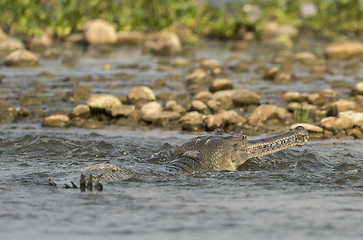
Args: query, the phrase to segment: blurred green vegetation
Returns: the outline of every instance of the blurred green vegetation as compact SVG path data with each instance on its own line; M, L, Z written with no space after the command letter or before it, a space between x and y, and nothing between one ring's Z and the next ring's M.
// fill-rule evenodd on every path
M284 24L290 24L323 37L336 38L342 36L356 36L362 33L363 27L362 15L363 7L359 0L258 0L232 1L221 4L213 4L206 0L64 0L0 0L0 25L12 34L27 36L35 36L49 30L56 36L61 37L73 32L80 31L86 21L97 18L102 18L114 24L117 30L135 30L147 32L169 29L177 32L183 37L194 39L199 36L211 36L223 38L229 38L235 36L242 27L255 31L259 37L264 23L272 20ZM301 4L313 4L317 12L304 17L301 10ZM255 11L251 13L251 5Z

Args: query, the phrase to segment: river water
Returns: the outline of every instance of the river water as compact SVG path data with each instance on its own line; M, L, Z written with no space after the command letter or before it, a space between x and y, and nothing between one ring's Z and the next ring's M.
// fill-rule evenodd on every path
M158 168L175 148L196 135L158 129L144 130L113 126L98 130L74 128L62 129L50 129L40 127L41 119L29 119L0 125L0 239L7 239L185 239L363 239L363 141L348 138L319 141L309 141L306 146L293 148L261 158L249 160L235 172L214 172L182 175L174 177L137 177L129 180L104 184L104 190L82 192L78 189L67 189L48 185L48 177L56 180L65 178L74 171L98 163L109 163L136 171L146 171ZM104 63L131 64L137 62L151 65L151 70L138 73L136 78L128 82L112 82L119 87L107 88L107 82L93 81L93 92L126 94L132 86L152 82L164 74L156 71L157 59L140 54L139 50L124 50L100 59L86 54L79 56L75 66L68 68L57 62L43 61L41 67L27 70L2 68L3 79L1 96L14 99L35 80L43 82L52 92L72 89L63 79L70 76L105 75ZM278 102L282 99L276 93L282 90L317 91L328 86L324 79L316 82L275 85L267 82L249 83L242 75L237 82L233 75L236 87L246 86L250 89L267 93L261 98L266 102ZM197 53L201 57L213 57L223 61L232 54L220 46L216 48L201 48ZM54 110L71 109L71 104L63 102L42 104L44 108ZM54 73L56 77L38 77L44 71ZM111 75L120 70L112 70L106 74ZM130 70L133 75L136 70Z

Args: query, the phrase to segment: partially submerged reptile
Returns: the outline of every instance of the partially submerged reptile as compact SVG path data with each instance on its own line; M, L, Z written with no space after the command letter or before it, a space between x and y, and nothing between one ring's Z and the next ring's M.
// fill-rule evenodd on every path
M165 163L165 174L168 174L182 171L187 172L226 171L234 171L241 165L251 158L264 156L270 154L295 146L304 146L308 139L308 133L301 125L292 130L270 137L254 140L247 140L247 136L240 131L234 132L230 134L226 134L223 130L219 129L208 135L197 137L185 143L176 149L170 160ZM89 189L90 191L94 187L99 190L104 189L100 181L109 182L107 181L123 180L131 178L136 173L110 164L97 164L81 170L80 186L81 190ZM78 188L75 183L71 181L71 185L65 184L66 188ZM50 185L57 185L54 181L50 179Z

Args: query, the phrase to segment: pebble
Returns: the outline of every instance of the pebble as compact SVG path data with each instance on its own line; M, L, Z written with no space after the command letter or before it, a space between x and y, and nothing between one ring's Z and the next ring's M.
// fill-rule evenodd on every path
M43 120L42 125L44 127L53 127L64 128L69 127L71 123L70 118L66 115L60 114L56 114L47 117Z

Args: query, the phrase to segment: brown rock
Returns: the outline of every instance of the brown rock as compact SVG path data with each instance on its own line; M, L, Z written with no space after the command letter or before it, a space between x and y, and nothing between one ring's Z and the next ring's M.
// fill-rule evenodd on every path
M89 117L90 115L90 110L89 106L88 106L84 104L80 104L76 106L72 111L72 118L81 118L85 119Z
M118 32L117 35L117 43L122 44L130 44L134 45L141 44L145 39L145 34L141 32L133 31L127 32L129 31L124 31L126 32Z
M219 115L210 115L205 119L204 124L205 122L205 128L209 131L215 130L217 128L221 128L223 125L223 120L221 116Z
M335 117L325 117L327 118L323 118L320 122L320 124L324 129L331 130L332 130L335 122L337 118Z
M81 127L89 129L101 129L105 128L105 124L102 123L102 122L92 119L88 119L84 121Z
M267 105L262 105L256 108L255 110L249 118L248 121L251 125L263 125L267 120L274 119L283 120L285 119L287 115L287 111L283 108L279 108L275 106L270 104L265 104Z
M38 57L33 53L27 50L21 49L10 52L5 59L5 64L8 66L12 66L16 67L23 66L35 66L39 65L38 62Z
M239 107L241 107L251 105L256 105L260 104L260 98L258 94L252 91L245 89L237 89L233 91L232 98L234 106Z
M97 94L99 95L95 95L88 99L87 104L92 110L102 110L111 109L115 107L122 106L122 103L119 98L113 95L105 94Z
M182 118L181 116L180 120L182 129L188 131L197 131L203 129L203 127L204 115L196 111L186 113Z
M17 114L16 109L15 109L7 103L2 101L0 101L0 123L12 123L15 119L17 116Z
M8 39L0 43L0 51L5 52L10 52L21 49L25 49L25 47L23 43L21 41L13 39Z
M142 116L143 119L147 119L149 116L154 115L160 114L162 111L162 107L158 102L154 101L152 102L150 102L142 106L141 110Z
M316 59L316 55L310 52L299 52L295 54L294 57L295 60L306 62L315 60Z
M221 103L219 101L215 100L209 100L207 103L208 108L213 112L217 112L221 110L222 108Z
M353 101L342 99L335 102L334 102L328 106L328 114L333 116L337 116L340 112L343 112L349 110L353 110L357 107L355 102Z
M151 101L155 101L156 99L156 98L153 92L149 87L145 86L137 86L133 88L132 88L128 94L127 97L129 103L132 104L137 105L139 106Z
M214 79L211 84L209 88L210 92L214 93L215 92L220 90L224 90L233 89L233 85L231 81L229 79L217 78L219 79Z
M290 91L292 92L287 92L283 95L283 99L287 102L301 102L307 100L307 96L303 94L299 93L301 92Z
M83 27L85 38L86 41L90 44L97 45L112 44L116 43L116 42L118 38L115 30L113 26L109 23L101 19L94 19L96 20L87 21Z
M41 36L32 38L29 43L29 49L33 51L43 51L51 46L52 42L52 38L49 33L45 32L47 33L42 34Z
M206 113L208 110L208 109L207 105L203 102L199 100L193 100L191 103L190 110L193 111L197 111L202 113Z
M180 114L176 112L170 111L163 111L159 113L150 114L146 115L143 116L143 120L149 122L157 122L164 121L175 120L179 118L180 116Z
M363 95L363 82L360 82L356 84L354 88L352 93L354 94L352 95Z
M338 118L343 117L349 118L354 126L362 126L363 124L363 112L347 111L346 111L338 114Z
M186 80L189 85L192 84L202 84L209 83L210 79L210 77L206 72L205 70L199 68L192 70L192 73L191 73L186 76Z
M209 69L222 68L223 66L221 62L217 60L213 59L206 59L202 61L201 66L203 68Z
M319 93L311 93L313 94L308 94L308 102L311 104L315 105L320 106L324 105L326 101L325 96Z
M7 41L8 36L4 33L1 27L0 28L0 43L5 41L6 39Z
M279 70L279 68L277 67L272 67L268 69L263 78L263 79L272 80L275 78Z
M235 111L231 110L229 110L220 114L220 115L222 118L223 122L227 124L228 125L236 125L241 126L247 122L247 120L243 117L238 115Z
M213 94L208 91L202 91L198 92L195 96L195 100L199 100L205 103L209 101L211 99L212 95Z
M56 114L47 117L43 120L42 125L44 127L55 127L62 128L69 127L71 123L71 122L68 116L61 114Z
M333 126L333 129L336 130L342 130L349 129L353 128L353 124L351 120L349 118L345 117L341 117L337 118Z
M299 126L300 126L304 127L307 131L315 133L323 133L324 130L320 127L312 124L304 123L296 123L298 124L294 124L289 128L292 129L293 129Z
M355 41L346 41L348 42L335 43L328 45L325 49L325 55L329 58L337 58L342 59L357 55L359 55L363 54L363 45L361 42Z
M126 117L130 115L134 110L135 112L135 106L131 105L123 105L121 106L117 106L113 107L110 109L107 110L110 111L110 115L113 117L117 117L122 116Z
M169 32L160 32L158 33L154 33L147 35L145 45L144 43L144 48L147 50L151 50L153 54L160 56L172 56L178 54L182 51L182 47L181 42L177 34Z

